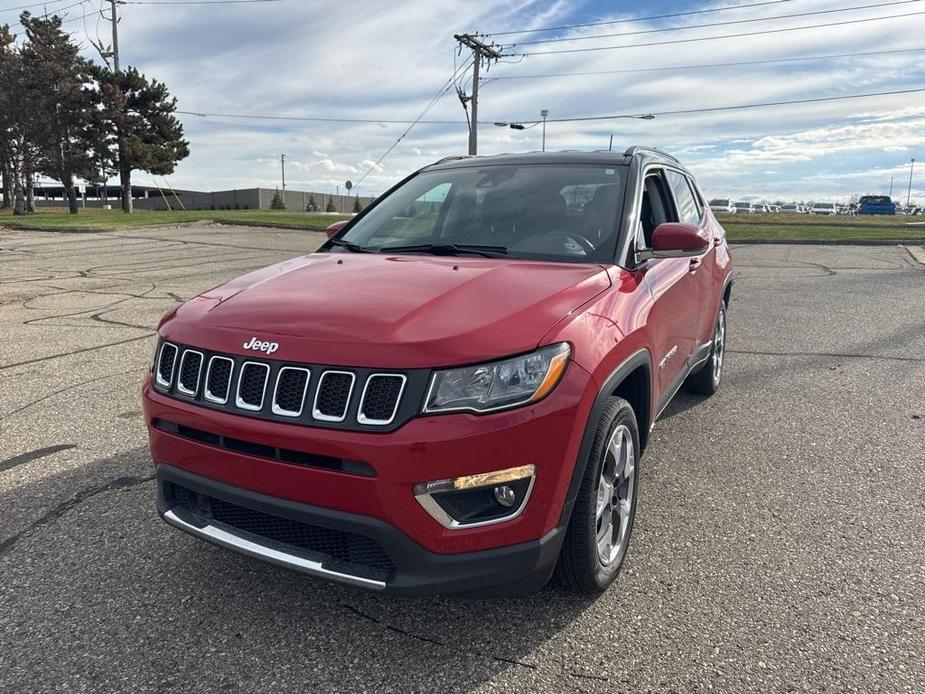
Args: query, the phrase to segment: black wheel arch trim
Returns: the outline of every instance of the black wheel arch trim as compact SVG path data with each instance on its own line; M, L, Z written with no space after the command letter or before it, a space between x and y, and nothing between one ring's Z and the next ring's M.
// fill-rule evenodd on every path
M649 410L646 419L650 420L652 416L651 408L652 394L652 359L648 349L641 348L625 359L608 377L600 387L587 419L585 429L561 513L559 523L560 528L567 527L582 480L595 433L595 428L587 425L599 417L606 401L629 375L641 366L645 368L647 374L649 391ZM639 435L641 439L645 436L640 427Z

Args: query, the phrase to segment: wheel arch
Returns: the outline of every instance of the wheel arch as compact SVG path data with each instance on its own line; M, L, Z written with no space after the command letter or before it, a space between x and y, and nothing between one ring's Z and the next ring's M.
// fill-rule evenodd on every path
M724 282L722 297L722 300L725 304L728 309L731 298L733 279L731 272Z
M590 450L593 443L595 428L588 425L599 417L606 401L609 397L616 396L627 400L633 407L639 431L641 453L646 445L652 418L652 399L653 395L651 354L647 348L641 348L622 361L618 367L605 379L599 390L589 413L581 443L560 517L559 527L567 527L576 500Z

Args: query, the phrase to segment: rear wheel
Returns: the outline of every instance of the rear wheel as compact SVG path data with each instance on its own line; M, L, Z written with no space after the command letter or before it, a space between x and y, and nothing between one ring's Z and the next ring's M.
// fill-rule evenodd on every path
M635 414L630 404L621 398L611 397L607 401L595 426L595 437L585 468L585 472L565 538L556 572L558 582L568 588L591 594L601 593L616 579L626 555L634 521L638 489L639 437Z
M705 395L711 395L717 391L721 382L724 365L726 330L726 306L724 300L720 306L715 327L710 354L705 364L696 372L690 375L685 382L683 388L688 392Z

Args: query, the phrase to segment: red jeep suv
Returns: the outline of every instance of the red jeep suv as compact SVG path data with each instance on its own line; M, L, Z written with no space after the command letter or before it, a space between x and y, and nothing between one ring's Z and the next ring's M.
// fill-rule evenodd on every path
M656 419L679 388L709 395L718 388L722 374L732 264L724 234L690 174L673 156L635 146L624 152L538 153L446 158L409 176L332 234L318 252L247 274L187 302L162 320L153 371L143 387L144 410L159 487L157 507L165 522L207 541L297 571L349 585L404 594L523 592L541 587L555 574L567 586L590 594L602 591L616 578L626 553L639 494L639 460Z

